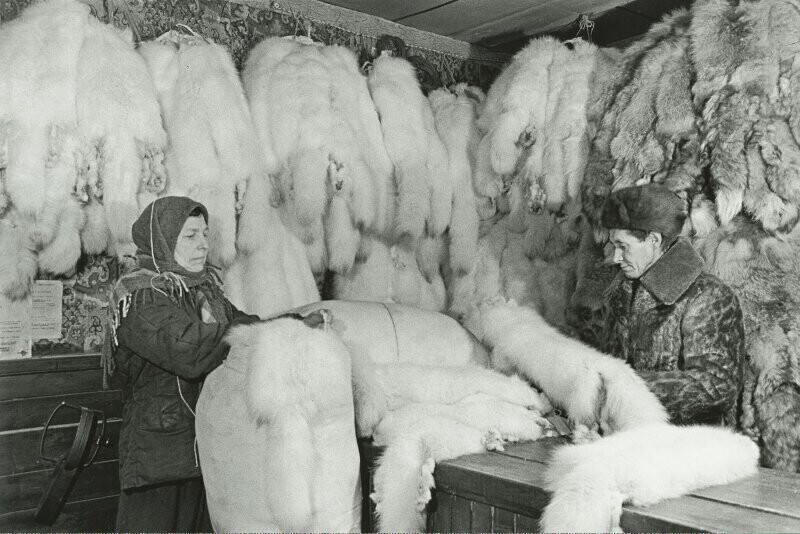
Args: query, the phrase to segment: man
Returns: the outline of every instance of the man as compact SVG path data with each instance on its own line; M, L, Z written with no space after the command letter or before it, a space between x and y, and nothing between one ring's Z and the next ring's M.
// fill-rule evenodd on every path
M679 236L686 218L684 201L662 185L652 184L617 190L610 195L603 207L602 224L610 230L610 241L614 247L614 261L621 271L605 294L606 304L602 349L615 356L626 360L645 380L666 408L673 423L724 423L732 426L736 424L737 402L742 385L745 348L743 318L737 297L732 290L716 277L703 271L703 260L686 239Z

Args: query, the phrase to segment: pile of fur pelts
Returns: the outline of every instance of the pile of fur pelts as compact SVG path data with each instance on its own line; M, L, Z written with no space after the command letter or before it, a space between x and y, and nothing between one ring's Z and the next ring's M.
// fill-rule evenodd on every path
M0 26L0 245L0 291L10 298L24 298L38 270L59 275L72 271L83 249L90 254L108 250L121 255L134 253L130 229L141 207L162 191L166 184L162 155L168 139L162 125L155 88L142 58L135 52L130 34L101 23L89 14L89 7L74 0L53 0L31 6L18 19Z
M376 445L385 447L373 476L374 491L370 496L375 503L378 520L377 530L383 532L420 532L425 530L426 518L425 510L434 486L433 473L436 463L464 455L503 449L503 444L510 441L540 439L552 428L543 416L552 410L550 402L517 376L508 376L472 363L444 366L409 363L375 363L353 351L353 386L357 433L361 437L372 437Z
M427 99L420 88L413 65L404 59L384 55L374 60L368 76L361 75L355 54L342 46L326 46L300 39L266 38L251 51L244 68L243 77L261 147L277 187L276 202L288 227L302 240L314 274L321 275L327 270L335 273L335 297L404 302L432 309L445 308L442 266L466 271L471 263L477 240L477 219L467 153L474 108L468 97L438 90Z
M595 224L603 201L611 189L651 182L663 183L686 198L689 215L684 231L705 258L707 269L737 289L743 306L751 365L747 387L744 423L762 446L764 465L800 471L800 364L797 341L800 329L800 280L798 276L800 185L800 44L795 35L800 19L800 3L796 0L761 0L757 1L697 0L690 10L680 10L668 16L622 53L607 100L608 108L592 144L583 190L583 210Z

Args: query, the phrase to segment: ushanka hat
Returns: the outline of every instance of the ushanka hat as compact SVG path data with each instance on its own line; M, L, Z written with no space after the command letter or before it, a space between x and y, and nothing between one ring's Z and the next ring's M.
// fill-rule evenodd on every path
M640 230L647 232L653 231L658 232L665 236L672 237L679 235L686 217L686 209L685 202L667 187L659 184L649 184L624 188L612 192L606 200L603 207L601 221L603 226L610 229Z

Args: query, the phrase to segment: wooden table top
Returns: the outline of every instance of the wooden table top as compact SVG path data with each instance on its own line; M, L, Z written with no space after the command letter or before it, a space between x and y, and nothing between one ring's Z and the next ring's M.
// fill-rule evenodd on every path
M649 507L624 506L620 525L626 531L641 531L800 532L800 475L767 469L760 469L756 475L731 484L705 488L680 498L666 500ZM549 500L549 493L542 488L545 465L555 447L565 442L564 438L548 438L543 440L508 445L504 451L467 456L439 463L436 468L435 477L437 490L501 508L529 517L538 518Z

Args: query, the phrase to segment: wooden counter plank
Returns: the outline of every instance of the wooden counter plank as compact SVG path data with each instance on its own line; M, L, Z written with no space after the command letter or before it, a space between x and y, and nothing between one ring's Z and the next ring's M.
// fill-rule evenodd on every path
M52 464L39 460L39 444L41 437L41 429L31 429L26 431L0 433L0 475L14 474L51 468ZM56 457L66 454L71 446L75 436L77 425L71 425L58 428L50 428L45 444L45 455ZM102 447L98 452L97 461L116 459L118 455L118 444L121 422L118 418L107 423L106 436L109 440L109 446Z
M40 397L43 391L60 394L66 394L99 391L103 389L102 378L102 368L92 369L62 371L4 376L0 376L0 400Z
M569 442L564 438L555 438L546 438L536 441L523 442L506 445L504 451L494 451L490 453L517 458L542 464L546 464L550 459L553 451L556 447Z
M538 517L549 498L548 493L541 489L543 481L542 477L543 465L533 469L537 464L514 458L497 455L480 454L467 456L441 463L436 467L435 476L437 490L450 493L472 500L500 507L533 517Z
M100 358L100 354L81 354L79 355L65 355L19 359L3 360L0 361L0 376L75 370L97 369L101 369Z
M661 531L750 532L800 532L800 520L785 516L689 496L680 498L666 500L649 507L640 507L624 506L621 525L626 532ZM659 523L667 528L655 528Z
M515 514L515 532L519 533L532 532L539 532L539 520L523 515Z
M442 533L447 533L452 532L451 525L453 506L456 497L451 494L436 491L431 502L428 507L428 530L433 532Z
M40 427L44 425L54 408L58 406L62 401L73 405L82 406L103 411L107 418L122 417L122 392L118 390L106 390L84 393L62 394L22 399L0 400L0 431ZM55 425L76 422L80 419L80 411L65 407L58 411L51 424Z
M493 524L492 533L515 533L515 516L514 512L501 508L494 507L493 512L494 512L493 519Z
M471 503L470 520L471 528L470 532L491 532L492 528L492 520L493 510L491 506L482 502L472 501Z
M0 531L7 532L110 532L114 530L119 499L118 494L94 499L82 500L67 503L55 523L51 526L43 526L34 522L35 509L32 509L0 515Z
M0 502L2 506L0 513L35 508L48 484L53 470L49 469L38 471L4 476L0 477ZM117 459L93 464L87 468L80 474L70 495L69 502L119 494L119 467Z
M756 476L729 484L709 487L692 492L692 495L706 499L770 512L800 519L800 478L779 471L768 469L760 469Z
M471 506L473 502L467 499L460 497L454 497L452 504L451 518L450 525L451 532L459 533L460 532L471 532L471 519L472 515Z

